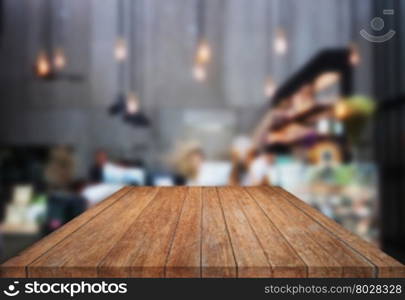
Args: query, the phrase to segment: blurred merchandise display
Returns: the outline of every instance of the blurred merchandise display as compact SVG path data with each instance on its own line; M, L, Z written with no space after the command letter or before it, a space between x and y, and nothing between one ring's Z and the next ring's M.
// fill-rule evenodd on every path
M34 234L39 232L40 226L44 221L46 210L46 198L42 196L33 197L33 187L29 185L18 185L14 187L12 199L10 203L6 207L5 219L2 225L2 232L6 234L8 233L27 234Z
M357 147L359 138L375 109L374 101L364 96L353 96L351 79L353 67L357 66L352 64L352 49L330 49L322 51L311 60L276 91L271 100L270 108L258 126L254 137L256 148L273 149L270 153L272 157L265 168L268 172L266 176L268 184L281 186L301 198L353 232L371 241L377 242L378 238L376 207L377 203L377 169L371 162L358 162L354 154L358 153ZM291 153L282 153L274 148L287 147Z
M282 163L276 165L272 175L271 173L272 182L284 188L299 197L351 231L368 240L374 242L378 242L378 230L376 221L377 215L377 173L375 167L371 164L338 164L333 166L323 165L305 166L298 163Z

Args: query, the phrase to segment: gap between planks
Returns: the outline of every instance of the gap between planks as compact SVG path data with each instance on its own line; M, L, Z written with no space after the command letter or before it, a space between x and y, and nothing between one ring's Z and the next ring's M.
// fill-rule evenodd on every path
M6 262L2 266L2 273L0 277L22 277L20 269L24 269L24 277L28 278L28 267L41 257L50 251L60 243L67 239L73 233L77 231L116 203L121 199L131 193L131 188L125 187L116 192L106 199L100 202L88 210L86 212L70 221L62 227L42 239ZM42 251L35 256L36 248L41 248L48 241L52 241L52 239L57 239L57 243L49 243L51 246ZM27 261L22 264L20 260L24 260L26 256L28 256ZM91 217L87 218L88 215L94 213ZM82 224L80 220L84 220ZM57 238L60 234L60 239ZM29 253L34 252L33 255ZM110 201L112 203L106 203ZM71 227L73 227L71 231Z
M304 260L311 269L311 277L316 276L344 276L365 276L370 277L376 267L364 259L364 255L360 255L345 244L340 239L336 239L324 226L298 209L283 197L279 197L276 202L271 201L271 205L267 207L265 213L269 219L271 219L267 212L272 212L272 217L282 213L278 218L282 218L277 221L277 229L281 224L278 223L292 211L296 217L305 216L302 222L316 224L318 234L322 234L321 238L327 243L325 246L319 243L318 239L316 239L312 230L302 229L302 232L311 244L312 250L306 253L301 251L296 252L302 260ZM266 203L273 196L278 198L279 194L270 188L262 187L255 187L246 189L251 196L263 210L262 204ZM288 238L286 235L289 229L285 228L281 233L292 247L298 251L302 245L292 245L291 242L295 239L296 233L288 234ZM342 264L334 255L330 247L334 246L336 240L338 249L342 250L341 257L342 261L346 261L349 265ZM323 251L318 251L322 258L324 267L319 267L313 251L318 248ZM355 262L363 262L357 267ZM287 204L279 206L285 200ZM296 221L294 226L300 227ZM309 266L306 260L309 259L310 264ZM272 210L277 207L276 211ZM261 204L258 203L259 199ZM261 196L257 198L260 194Z
M268 187L266 188L275 190L286 200L309 217L325 228L329 232L348 247L361 256L372 265L375 266L374 271L374 277L405 277L405 266L380 250L370 243L364 240L327 217L317 210L301 200L289 192L279 187ZM358 245L355 249L354 243L361 243L367 250L367 248L372 252L368 252L368 256L374 257L375 261L371 258L367 257L367 252L366 254L356 248L362 246ZM346 239L340 235L348 236L346 237L350 238L351 243ZM333 231L332 227L339 231L339 233ZM318 220L315 216L319 216Z

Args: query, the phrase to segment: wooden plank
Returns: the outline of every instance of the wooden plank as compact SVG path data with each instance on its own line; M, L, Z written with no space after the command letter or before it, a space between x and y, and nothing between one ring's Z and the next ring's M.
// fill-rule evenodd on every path
M261 187L244 188L240 187L202 188L173 187L160 189L149 187L125 188L72 221L60 229L1 266L0 270L3 277L147 277L342 277L405 277L405 266L390 257L374 246L364 241L289 193L279 188Z
M129 193L131 189L130 187L125 187L105 200L100 202L79 216L75 218L54 232L45 237L33 245L22 252L17 256L12 258L0 266L0 277L26 277L26 266L32 263L36 259L52 248L55 245L66 238L72 233L80 228L116 202L122 197Z
M238 277L271 277L271 269L263 249L242 210L237 199L238 196L231 187L223 187L218 189L220 201L224 214L237 265Z
M238 187L234 187L232 190L238 195L237 197L245 214L264 250L272 269L272 277L295 277L302 278L307 276L307 266L291 246L280 232L265 214L261 208L257 204L255 200L248 194L244 188Z
M177 225L183 204L187 191L187 187L170 187L160 191L153 202L144 211L122 238L118 240L103 261L98 266L99 277L164 277L164 271L166 262Z
M28 277L97 277L97 267L100 261L107 255L109 251L126 231L128 228L147 206L156 194L156 189L147 187L132 188L133 189L107 209L78 230L74 232L28 266Z
M223 214L219 200L218 194L215 188L205 187L202 192L203 201L202 212L203 217L202 224L202 235L201 268L202 277L210 278L216 278L237 277L237 271L235 259L233 253L231 242L228 234Z
M247 190L262 208L271 220L285 237L308 266L308 277L331 277L360 276L365 275L372 276L373 268L365 262L358 258L345 247L339 244L337 240L332 238L327 232L316 223L304 214L297 210L284 200L264 187L254 187Z
M389 256L372 244L362 239L327 217L317 210L299 199L290 193L280 188L274 188L276 192L281 195L296 207L304 212L314 220L315 220L339 238L343 242L358 252L371 262L378 267L377 274L378 277L405 277L405 266L393 258Z
M202 189L199 187L194 187L189 189L181 214L167 262L165 273L166 277L175 278L189 277L193 278L201 276L201 240L202 208L202 199L201 195Z

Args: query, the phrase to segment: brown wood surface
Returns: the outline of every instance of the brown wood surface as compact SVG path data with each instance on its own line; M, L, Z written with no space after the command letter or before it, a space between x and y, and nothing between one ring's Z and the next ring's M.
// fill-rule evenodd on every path
M237 277L237 267L232 247L219 198L216 188L203 188L203 203L202 212L203 216L202 225L202 249L201 254L202 260L201 265L202 271L201 273L203 278L216 277Z
M0 277L377 277L405 277L405 266L372 245L353 234L283 189L274 187L169 187L165 188L141 187L127 187L115 194L0 266Z
M26 273L27 268L34 260L38 258L79 228L91 220L96 216L114 203L130 191L130 187L125 187L107 199L99 203L71 221L56 231L50 234L41 240L25 250L15 257L2 264L0 271L0 275L3 277L25 277L29 274Z

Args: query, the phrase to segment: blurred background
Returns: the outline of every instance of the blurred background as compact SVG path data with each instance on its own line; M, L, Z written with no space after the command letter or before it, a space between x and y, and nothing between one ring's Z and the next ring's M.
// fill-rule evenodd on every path
M404 197L405 149L404 97L405 39L405 1L371 0L89 0L0 0L0 261L4 261L126 185L275 185L283 187L353 232L377 245L405 263L405 201Z

